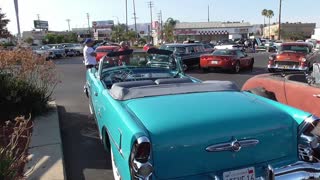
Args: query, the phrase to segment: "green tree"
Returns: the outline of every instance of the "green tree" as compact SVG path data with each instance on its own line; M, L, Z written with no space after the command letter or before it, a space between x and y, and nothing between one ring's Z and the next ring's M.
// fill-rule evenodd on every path
M0 38L6 38L10 36L11 36L9 30L8 32L7 26L10 21L9 19L6 19L6 14L4 13L2 13L2 9L0 7Z
M56 43L56 35L51 33L49 33L44 37L43 42L46 44L52 44Z
M271 31L270 24L271 26L270 21L273 16L274 16L274 12L272 10L268 10L267 12L267 16L266 14L267 18L269 18L269 39L271 39Z
M33 42L33 38L29 37L24 41L28 43L28 44L32 44Z
M174 20L174 19L170 17L171 18L168 18L164 24L164 38L166 42L173 42L174 40L174 32L173 32L176 25L179 21L178 20Z
M131 41L133 43L136 41L137 37L137 33L135 31L131 30L129 31L127 31L129 32L125 34L125 40L127 41Z
M126 37L127 39L126 34L126 25L124 24L119 24L112 27L111 39L116 42L118 42L122 41L127 40Z

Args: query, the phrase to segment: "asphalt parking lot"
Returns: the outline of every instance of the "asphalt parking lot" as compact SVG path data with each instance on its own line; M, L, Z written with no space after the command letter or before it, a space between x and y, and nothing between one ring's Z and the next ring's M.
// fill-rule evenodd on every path
M88 101L83 92L83 86L85 82L85 69L82 61L82 57L71 57L73 58L60 59L54 60L56 64L61 83L57 87L54 94L54 98L58 106L64 156L67 179L70 180L79 180L83 179L90 180L98 180L113 179L110 158L104 151L102 145L99 140L95 123L89 115ZM254 69L252 72L244 70L238 74L232 74L228 72L215 72L203 73L201 70L195 69L190 70L186 73L201 80L227 80L234 81L240 88L246 80L253 76L258 74L267 73L266 67L268 60L268 53L258 53L253 55L255 59Z

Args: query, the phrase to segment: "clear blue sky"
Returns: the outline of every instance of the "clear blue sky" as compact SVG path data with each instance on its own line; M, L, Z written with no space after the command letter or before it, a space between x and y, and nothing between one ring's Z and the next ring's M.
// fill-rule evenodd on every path
M87 27L86 13L90 13L90 20L117 20L116 15L121 23L125 23L125 0L19 0L19 4L21 31L31 30L33 27L33 20L37 18L37 14L40 14L41 20L45 20L49 21L49 30L68 30L66 19L71 19L71 27ZM278 20L278 12L279 0L153 0L154 4L153 13L153 17L156 18L159 11L162 10L163 14L163 20L166 20L169 16L184 22L196 22L207 21L207 7L209 4L211 12L210 21L239 21L243 20L252 24L263 23L263 18L261 14L262 9L272 9L276 15L272 18L272 22ZM320 0L283 0L283 21L296 22L315 22L320 27ZM0 6L7 16L11 21L9 25L9 30L13 33L17 32L13 0L0 0ZM150 12L147 5L147 0L136 0L136 11L138 19L137 23L150 22ZM129 24L133 24L133 6L132 0L128 0L128 14Z

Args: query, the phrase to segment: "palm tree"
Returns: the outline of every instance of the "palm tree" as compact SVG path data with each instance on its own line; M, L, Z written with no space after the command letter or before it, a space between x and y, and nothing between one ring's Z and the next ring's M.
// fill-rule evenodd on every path
M164 25L165 40L169 42L172 42L174 40L174 36L173 33L175 25L179 22L178 20L174 20L174 19L170 17L170 18L167 19Z
M264 28L265 26L265 19L267 15L268 11L267 9L263 9L261 13L261 14L264 18Z
M267 16L269 19L269 39L271 39L271 34L270 21L273 16L274 16L274 12L272 10L268 10L267 12Z

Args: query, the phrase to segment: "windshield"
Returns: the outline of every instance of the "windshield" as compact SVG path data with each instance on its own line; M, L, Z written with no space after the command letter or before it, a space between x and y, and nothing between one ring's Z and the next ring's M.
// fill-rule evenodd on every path
M102 79L107 86L112 84L116 82L120 82L138 80L144 80L164 78L171 78L175 77L178 73L181 65L177 62L176 58L172 55L148 54L144 52L134 52L132 55L115 57L109 58L111 57L106 57L100 62L101 74Z
M213 55L221 55L219 56L223 55L221 56L226 55L235 55L235 51L229 50L217 50L213 52Z
M290 52L305 53L305 54L309 53L309 47L305 45L284 45L280 47L280 52L284 52L288 51Z

